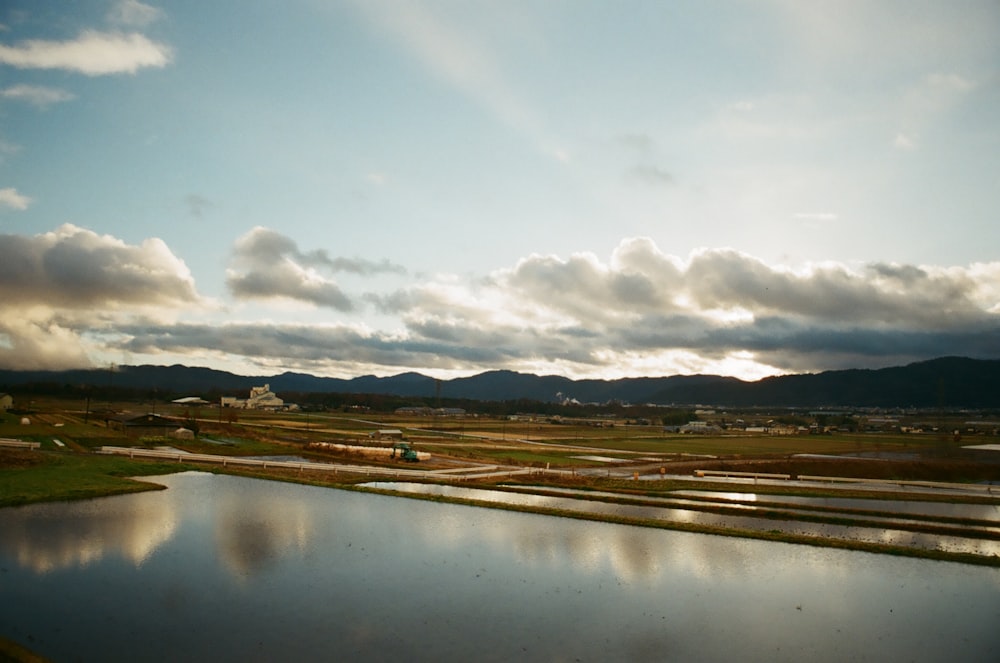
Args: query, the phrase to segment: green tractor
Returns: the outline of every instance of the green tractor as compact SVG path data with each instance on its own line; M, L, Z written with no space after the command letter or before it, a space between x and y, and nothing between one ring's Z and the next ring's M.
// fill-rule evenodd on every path
M409 462L418 462L419 460L417 453L406 443L400 442L393 445L390 457L392 459L396 459L398 450L398 457L403 460Z

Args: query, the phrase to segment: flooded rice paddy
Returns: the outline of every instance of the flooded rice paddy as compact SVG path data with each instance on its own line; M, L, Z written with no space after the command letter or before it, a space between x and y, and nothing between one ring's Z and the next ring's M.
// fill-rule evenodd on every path
M83 501L0 508L0 633L55 661L414 661L689 661L1000 660L1000 569L824 548L632 526L194 472L152 478L168 490ZM545 503L548 499L583 500L507 493L505 497Z
M920 519L908 518L903 515L882 515L882 511L890 511L896 501L856 500L857 505L822 505L826 510L818 511L782 507L779 500L772 506L756 505L748 498L720 503L724 494L701 491L683 491L684 497L655 497L596 491L545 487L507 486L505 490L499 490L407 482L372 482L365 485L376 489L444 497L490 504L507 505L606 517L682 523L724 529L772 532L823 539L834 539L987 556L1000 555L1000 526L994 505L946 505L956 507L979 507L970 510L956 509L952 512L989 516L993 519L959 523L920 512L919 503L912 504L914 510L907 515L927 516ZM806 502L788 502L798 507L813 506ZM705 502L700 496L710 497L719 501ZM605 498L619 501L598 501L594 498ZM858 506L874 507L866 512ZM772 495L759 497L770 502Z

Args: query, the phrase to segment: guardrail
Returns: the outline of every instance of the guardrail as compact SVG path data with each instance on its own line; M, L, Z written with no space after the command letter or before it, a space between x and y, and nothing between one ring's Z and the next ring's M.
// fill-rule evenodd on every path
M11 448L16 448L39 449L41 445L37 442L26 441L14 439L0 438L0 446Z

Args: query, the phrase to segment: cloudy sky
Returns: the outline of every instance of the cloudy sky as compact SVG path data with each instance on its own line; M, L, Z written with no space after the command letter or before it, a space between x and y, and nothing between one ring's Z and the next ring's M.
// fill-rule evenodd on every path
M715 373L754 379L767 375L851 367L879 367L947 355L1000 358L1000 5L994 0L615 0L290 0L271 2L177 0L157 4L128 0L7 0L0 13L0 369L184 363L259 376L288 370L343 377L414 370L445 379L500 368L580 378Z

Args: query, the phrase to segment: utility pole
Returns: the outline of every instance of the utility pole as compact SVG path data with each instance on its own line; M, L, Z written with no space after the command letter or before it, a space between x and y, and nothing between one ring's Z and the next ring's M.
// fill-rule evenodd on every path
M109 388L108 399L108 410L111 411L113 410L113 375L116 369L115 365L113 362L109 364L108 381Z
M85 418L84 422L85 424L89 422L90 401L91 393L91 388L88 384L85 388L86 398L85 414Z

